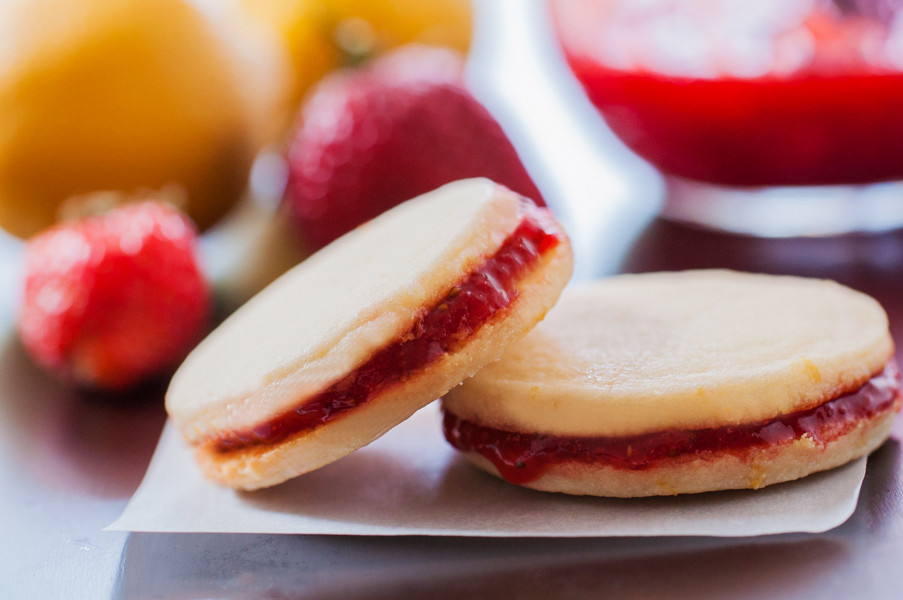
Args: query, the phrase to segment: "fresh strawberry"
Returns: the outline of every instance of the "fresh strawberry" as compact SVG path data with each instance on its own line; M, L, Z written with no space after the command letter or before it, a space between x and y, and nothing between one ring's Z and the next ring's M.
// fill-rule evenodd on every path
M498 123L465 89L462 78L463 61L457 54L445 49L411 46L382 57L362 71L342 71L323 80L311 95L302 112L288 149L289 177L285 198L300 228L303 240L311 250L316 250L364 222L406 200L456 180L473 177L487 177L543 205L543 199Z
M149 200L116 208L104 214L53 227L29 241L26 253L24 297L18 325L23 344L37 362L64 378L88 387L123 390L178 364L205 331L211 308L211 294L198 266L195 253L196 230L187 218L170 206Z

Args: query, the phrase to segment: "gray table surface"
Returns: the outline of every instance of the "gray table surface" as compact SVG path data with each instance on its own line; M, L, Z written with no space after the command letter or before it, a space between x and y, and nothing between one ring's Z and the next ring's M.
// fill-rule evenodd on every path
M557 539L381 538L262 535L130 534L103 531L120 513L142 477L163 424L162 389L150 388L122 402L87 396L58 385L30 364L12 330L21 246L0 237L0 598L394 598L399 597L574 598L612 596L626 598L893 598L903 596L903 492L900 432L871 457L858 509L845 525L822 535L785 535L746 539L678 538L622 539ZM562 217L575 240L578 280L616 271L633 240L654 214L662 193L662 183L652 169L622 150L563 68L536 0L486 0L477 2L478 25L468 78L473 90L509 132L541 190Z

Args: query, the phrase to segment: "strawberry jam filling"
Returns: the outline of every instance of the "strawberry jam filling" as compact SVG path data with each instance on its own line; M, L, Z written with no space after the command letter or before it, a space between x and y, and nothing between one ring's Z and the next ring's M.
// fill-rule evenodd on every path
M449 411L445 412L443 425L446 438L457 450L477 452L488 459L508 482L518 484L528 483L537 479L551 466L569 461L639 471L654 468L665 461L682 457L693 457L715 452L730 452L741 455L749 450L781 444L808 437L822 446L849 432L861 421L900 408L900 373L893 358L881 373L870 380L857 391L839 396L810 409L756 423L696 430L669 430L623 437L561 437L539 434L520 434L487 427L461 419Z
M230 433L212 442L212 448L220 452L227 452L263 445L276 444L292 436L315 429L366 403L390 387L406 380L444 355L453 352L496 314L508 307L518 297L517 282L530 272L542 256L561 242L559 230L547 210L530 205L525 207L525 215L518 227L505 241L498 251L419 318L412 328L396 342L379 351L363 365L343 379L297 407L253 429Z

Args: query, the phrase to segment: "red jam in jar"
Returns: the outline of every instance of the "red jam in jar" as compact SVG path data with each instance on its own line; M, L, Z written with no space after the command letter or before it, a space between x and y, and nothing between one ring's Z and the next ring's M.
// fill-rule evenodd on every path
M903 179L903 4L873 0L763 0L752 2L733 0L550 0L549 4L569 66L613 131L632 149L668 174L722 185L753 186L849 184Z
M256 446L278 443L292 436L318 427L367 402L390 386L405 380L445 354L453 351L498 312L504 310L518 295L516 283L531 271L541 257L561 242L557 228L547 210L530 205L521 223L493 256L456 286L415 324L400 340L378 352L366 363L343 379L295 409L250 430L231 433L213 441L213 449L224 453Z
M443 425L446 438L457 450L477 452L488 459L508 482L516 484L530 483L540 477L550 465L572 461L631 470L646 470L657 466L668 460L714 452L730 452L741 454L749 450L794 441L806 436L823 445L850 431L861 421L900 407L900 373L893 358L881 373L873 378L857 391L829 400L814 408L762 422L697 430L670 430L623 437L561 437L539 434L520 434L487 427L461 419L449 411L445 412Z

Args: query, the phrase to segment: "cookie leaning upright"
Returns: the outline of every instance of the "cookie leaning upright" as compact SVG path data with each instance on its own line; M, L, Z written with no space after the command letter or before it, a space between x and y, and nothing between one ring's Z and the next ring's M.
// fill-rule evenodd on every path
M715 271L618 276L566 292L544 322L522 340L510 346L503 356L444 398L446 437L478 466L509 481L542 490L625 497L761 487L834 467L875 450L887 437L900 404L899 378L885 312L872 298L830 281Z
M568 239L547 210L485 179L455 182L397 207L334 242L277 280L235 313L195 349L175 374L167 394L166 407L173 421L197 451L197 457L207 477L236 488L251 489L270 486L333 461L369 443L500 355L508 344L527 333L555 302L573 270Z

